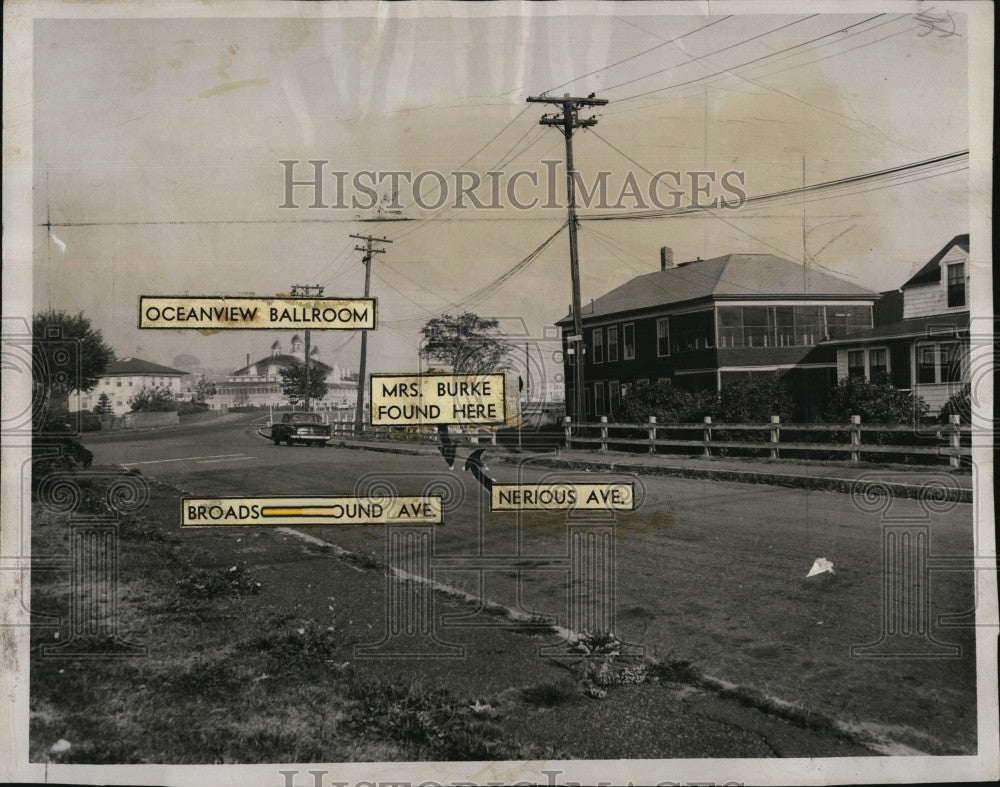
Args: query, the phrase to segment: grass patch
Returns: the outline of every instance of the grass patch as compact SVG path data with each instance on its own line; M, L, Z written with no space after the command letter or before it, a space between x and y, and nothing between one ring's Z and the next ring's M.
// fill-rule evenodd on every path
M553 707L575 701L581 696L581 688L575 679L565 677L557 680L544 682L523 688L521 692L521 699L527 704L542 707Z
M219 569L213 572L197 569L187 576L175 582L177 587L182 594L195 599L213 599L231 596L257 595L262 587L247 567L246 562L226 569Z
M697 685L702 682L702 671L690 662L683 660L665 660L653 663L649 668L649 677L670 682Z
M177 491L154 483L148 508L119 518L117 589L117 637L74 638L74 655L41 655L41 647L68 641L74 595L70 570L39 571L32 576L32 650L30 680L30 761L62 763L224 763L530 759L551 759L561 752L517 741L494 706L436 689L374 680L361 676L348 664L356 640L349 620L330 626L296 615L294 599L263 601L260 583L245 563L209 569L197 565L228 553L209 535L176 532ZM68 515L37 504L32 529L32 553L39 557L68 555L73 523ZM102 507L107 492L96 481L88 488L89 506ZM355 564L382 567L373 557L361 555ZM119 641L141 647L123 654Z
M518 746L503 740L500 726L486 714L475 711L475 706L455 698L446 689L427 689L421 686L357 679L350 681L345 695L350 704L345 716L346 727L365 735L378 734L416 748L424 758L461 761L503 759L517 756Z

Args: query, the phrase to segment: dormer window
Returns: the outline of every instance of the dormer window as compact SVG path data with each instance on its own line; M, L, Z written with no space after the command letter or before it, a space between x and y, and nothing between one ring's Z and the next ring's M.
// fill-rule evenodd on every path
M965 263L955 263L947 266L947 304L949 308L956 307L961 307L966 305L965 281Z

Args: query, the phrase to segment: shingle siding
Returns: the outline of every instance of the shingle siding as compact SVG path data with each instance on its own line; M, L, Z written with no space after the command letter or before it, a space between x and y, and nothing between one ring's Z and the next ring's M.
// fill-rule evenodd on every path
M903 319L941 314L968 309L968 252L960 246L955 245L940 259L939 280L931 282L905 286L903 292ZM947 303L946 278L944 271L947 265L954 263L966 263L966 303L960 306L949 308Z

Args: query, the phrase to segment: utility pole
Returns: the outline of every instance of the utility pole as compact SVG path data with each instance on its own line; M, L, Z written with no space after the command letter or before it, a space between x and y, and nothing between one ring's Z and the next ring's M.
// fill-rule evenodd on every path
M561 114L545 114L539 121L540 125L556 127L563 133L565 139L566 157L567 201L572 293L573 336L569 338L575 354L574 395L574 418L579 423L584 420L584 348L581 307L580 280L577 239L577 223L575 193L575 175L572 144L572 137L574 129L594 126L598 122L596 117L579 118L579 108L607 105L608 100L595 98L593 93L586 97L573 97L566 93L561 99L545 95L528 97L527 102L553 104L561 107Z
M303 405L305 413L310 411L310 365L311 333L308 327L305 331L304 378L304 390ZM292 296L297 298L301 297L306 298L314 296L319 297L323 296L324 287L319 285L293 285L292 290Z
M385 253L384 249L374 247L374 243L393 243L387 238L378 238L373 236L354 234L348 236L365 242L365 246L355 246L355 250L363 252L362 262L365 266L365 274L364 297L368 299L370 291L371 262L375 253ZM355 431L359 432L363 431L364 417L364 395L367 360L367 331L362 331L358 386L355 419Z

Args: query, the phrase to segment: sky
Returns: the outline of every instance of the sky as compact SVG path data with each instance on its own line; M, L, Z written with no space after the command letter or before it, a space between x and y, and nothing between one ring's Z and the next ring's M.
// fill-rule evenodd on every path
M724 172L738 173L745 193L752 196L885 169L969 149L967 33L964 15L951 10L933 28L910 13L758 14L747 3L733 15L637 4L588 5L351 4L323 10L330 18L35 20L33 77L34 201L33 306L85 312L117 352L167 364L180 354L194 355L204 367L225 373L266 354L275 336L265 332L141 331L136 327L139 295L276 295L296 284L324 284L327 297L362 295L365 273L351 233L392 238L373 262L372 295L378 299L380 328L369 337L370 372L417 371L418 328L431 317L468 308L536 339L566 313L571 297L566 231L501 286L488 286L555 232L565 220L562 135L537 121L553 108L525 102L528 95L594 94L610 103L588 112L598 123L573 135L576 167L586 182L606 170L613 203L631 171L641 185L662 169L680 172L684 204L691 202L690 172L712 172L713 197ZM894 289L957 234L969 231L968 171L963 160L830 192L678 217L587 222L589 214L635 215L643 208L626 199L618 209L583 208L579 237L583 303L659 265L659 247L668 245L678 261L757 251L802 261L804 235L809 264L873 290ZM546 175L556 164L558 206L519 210L503 197L503 207L425 210L402 187L400 222L359 222L374 211L310 207L310 189L296 188L297 208L285 208L284 160L299 161L295 175L304 179L312 159L351 176L360 171L501 171L504 185L517 170L539 173L538 189L522 178L519 198L546 197ZM356 369L360 342L357 333L314 332L323 360Z

